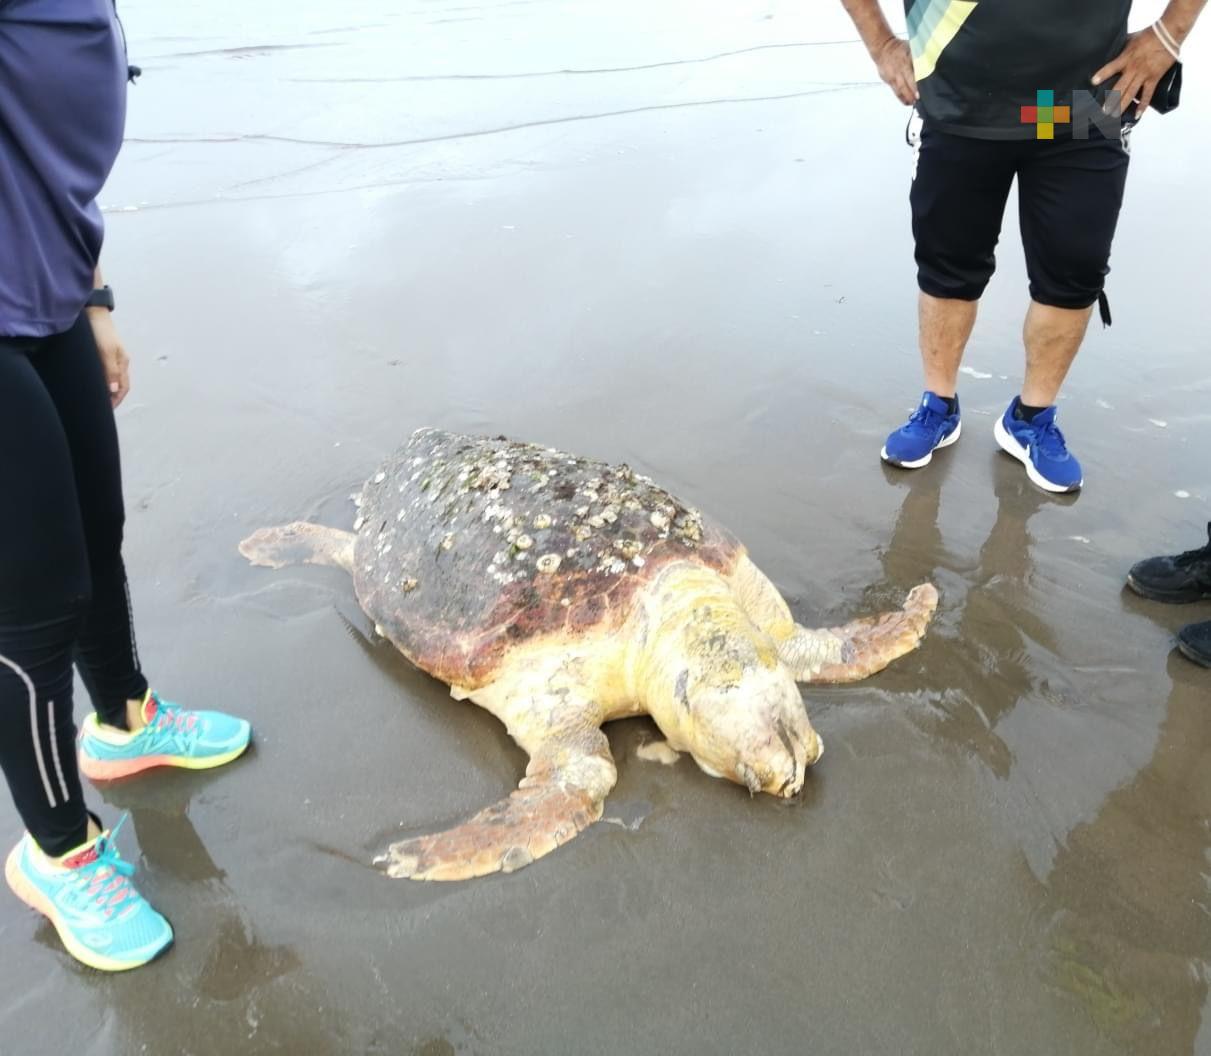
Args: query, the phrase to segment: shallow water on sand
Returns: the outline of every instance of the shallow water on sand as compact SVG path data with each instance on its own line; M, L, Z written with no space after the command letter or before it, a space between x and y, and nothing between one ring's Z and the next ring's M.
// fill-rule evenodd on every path
M793 0L704 5L628 0L199 5L196 10L125 0L131 55L147 72L131 95L129 143L104 195L110 225L105 262L136 363L133 394L120 412L129 514L127 552L145 663L167 695L247 713L258 731L255 751L223 773L156 775L93 795L108 820L132 813L123 849L178 930L177 948L132 977L103 977L70 964L49 928L9 897L0 898L0 1052L17 1054L302 1053L1211 1053L1207 1008L1211 921L1205 862L1211 842L1211 675L1169 654L1172 630L1208 608L1165 609L1122 594L1123 571L1140 556L1196 546L1211 508L1211 384L1205 364L1207 93L1191 75L1182 111L1140 128L1110 284L1117 324L1093 331L1068 385L1061 419L1086 468L1087 491L1074 501L1042 496L992 444L992 420L1017 388L1025 284L1013 213L962 379L967 433L925 473L882 469L877 448L919 392L903 121L837 12ZM609 730L621 775L602 826L513 876L443 887L385 881L368 863L392 836L443 827L502 796L525 764L498 724L367 640L347 579L331 569L252 570L234 548L256 526L304 517L351 524L348 496L384 454L420 424L515 435L638 466L735 529L807 623L826 624L889 605L924 578L940 586L943 606L923 648L868 683L805 694L828 751L796 804L757 799L682 762L666 768L635 756L655 728L639 720ZM1211 24L1190 47L1191 71L1211 54ZM14 841L19 824L5 800L0 833Z

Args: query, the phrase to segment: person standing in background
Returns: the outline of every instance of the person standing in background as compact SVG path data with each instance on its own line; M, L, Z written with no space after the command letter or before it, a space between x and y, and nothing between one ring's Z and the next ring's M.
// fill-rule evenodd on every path
M173 929L130 883L134 867L119 856L114 837L86 807L79 775L112 780L164 765L201 769L224 764L245 751L251 735L249 723L217 712L188 711L152 693L141 670L121 549L124 519L115 410L129 391L128 358L112 322L113 294L102 282L98 265L104 228L96 200L123 143L128 67L113 0L0 0L0 609L0 764L26 832L6 859L5 878L17 896L51 920L70 954L94 968L119 971L144 964L172 944ZM78 753L72 711L73 659L77 662L96 711L84 721Z
M997 444L1023 464L1031 482L1052 493L1076 492L1083 484L1083 471L1056 422L1056 398L1084 337L1094 303L1110 323L1104 283L1129 165L1125 131L1104 134L1098 124L1074 132L1082 98L1107 104L1106 89L1119 93L1121 116L1138 121L1174 63L1207 0L1172 0L1154 26L1129 35L1130 0L905 0L910 41L895 37L876 0L842 0L882 77L902 103L916 106L923 120L910 198L919 288L919 338L926 390L907 423L889 436L880 455L889 464L912 470L929 464L935 450L957 442L962 429L956 379L983 292L995 268L994 253L1011 184L1018 180L1020 223L1032 298L1023 327L1026 358L1024 385L993 428Z

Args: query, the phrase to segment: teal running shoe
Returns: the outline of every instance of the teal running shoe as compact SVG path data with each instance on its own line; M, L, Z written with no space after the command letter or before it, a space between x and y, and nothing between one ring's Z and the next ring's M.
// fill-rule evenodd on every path
M252 737L249 722L219 712L186 710L149 691L143 705L144 728L133 734L102 725L94 712L84 720L80 736L79 763L81 772L91 779L100 781L120 779L157 766L171 766L197 770L214 768L232 761L245 751Z
M45 857L27 832L7 857L5 873L8 884L18 898L50 920L68 952L83 964L101 971L123 971L142 966L166 950L174 941L172 926L142 896L130 882L136 866L121 859L113 841L126 818L125 814L111 833L107 831L58 862Z

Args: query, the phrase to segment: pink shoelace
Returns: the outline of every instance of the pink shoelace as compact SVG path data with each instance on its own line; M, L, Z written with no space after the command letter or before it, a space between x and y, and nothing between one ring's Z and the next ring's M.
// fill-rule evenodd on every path
M197 718L195 714L165 703L153 692L150 697L148 713L146 717L147 724L161 731L187 734L193 732L197 724Z
M135 872L135 865L122 860L113 844L114 838L127 818L125 814L111 832L102 834L91 847L64 861L64 866L78 873L73 882L79 908L102 912L107 920L125 904L132 910L141 897L128 880Z

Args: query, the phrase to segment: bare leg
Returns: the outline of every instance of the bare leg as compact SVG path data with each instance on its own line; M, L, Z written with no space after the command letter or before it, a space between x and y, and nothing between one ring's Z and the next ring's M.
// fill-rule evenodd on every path
M1026 371L1021 393L1022 402L1033 407L1048 407L1055 403L1060 389L1085 335L1093 308L1075 309L1058 308L1032 301L1026 317L1023 334L1026 351Z
M126 705L127 730L122 732L136 733L146 726L143 713L143 706L146 698L127 700Z
M147 697L129 698L125 703L125 709L126 727L124 728L105 722L98 712L98 721L100 725L124 735L138 732L146 726L143 714L143 707Z
M54 865L61 865L69 857L80 852L80 847L73 848L61 855L53 856L46 854L35 842L33 846L37 860ZM101 834L101 829L91 813L88 815L86 843L93 843Z
M926 388L940 396L952 397L956 394L958 370L977 315L978 301L937 298L923 292L919 296L919 341Z

